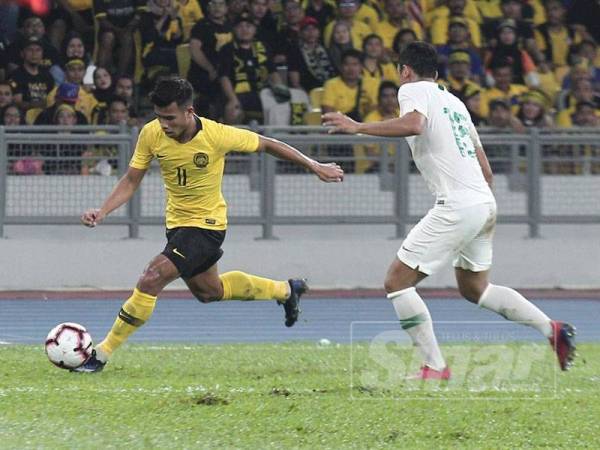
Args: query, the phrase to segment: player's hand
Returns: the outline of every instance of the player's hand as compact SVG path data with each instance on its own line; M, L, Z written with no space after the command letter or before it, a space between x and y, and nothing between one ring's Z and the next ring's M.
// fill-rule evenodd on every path
M81 217L82 224L88 227L94 227L100 223L106 216L100 212L100 209L89 209L85 211Z
M344 174L343 170L340 166L335 163L317 163L314 172L322 181L327 182L339 182L343 181Z
M347 116L339 112L330 112L322 115L322 119L323 125L330 128L328 132L329 134L336 133L357 134L358 130L359 123Z

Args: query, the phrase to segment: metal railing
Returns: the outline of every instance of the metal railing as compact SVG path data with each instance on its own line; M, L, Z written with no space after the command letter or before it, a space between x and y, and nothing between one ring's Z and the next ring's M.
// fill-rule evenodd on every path
M274 225L307 224L394 224L397 237L404 236L407 225L418 221L434 202L415 168L404 140L327 134L320 127L264 127L258 131L286 142L323 161L334 160L347 169L346 182L339 184L325 184L288 162L277 160L265 154L230 154L222 187L229 206L230 223L261 225L263 238L274 238ZM0 127L0 237L5 225L34 224L78 224L81 211L100 203L125 171L137 137L137 130L117 127L73 127L68 129L53 127ZM560 223L583 224L600 223L600 203L597 198L600 187L600 130L571 130L567 132L533 130L521 135L482 131L481 136L495 174L495 192L499 205L499 223L528 224L530 237L538 237L541 224ZM127 205L111 214L105 223L127 225L130 237L138 237L140 225L159 225L164 223L164 189L157 167L151 167L138 191ZM35 170L46 175L18 175L17 161L39 160ZM103 172L97 169L102 161L105 176L86 174Z

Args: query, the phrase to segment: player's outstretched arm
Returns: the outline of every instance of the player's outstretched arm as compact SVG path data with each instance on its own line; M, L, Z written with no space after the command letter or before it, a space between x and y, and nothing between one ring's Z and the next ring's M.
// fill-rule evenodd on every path
M279 140L263 136L259 136L259 150L264 151L278 158L290 161L306 168L312 172L325 182L339 182L343 181L344 171L335 163L321 163L308 157L295 148Z
M383 137L404 137L422 134L426 121L425 116L417 111L413 111L401 117L377 122L372 122L366 123L358 122L339 112L330 112L322 115L323 126L330 127L329 133L364 134Z
M146 170L129 167L124 176L118 181L113 190L106 199L100 209L89 209L82 214L81 221L85 226L94 227L98 224L111 212L127 202L131 198L141 182L146 172Z

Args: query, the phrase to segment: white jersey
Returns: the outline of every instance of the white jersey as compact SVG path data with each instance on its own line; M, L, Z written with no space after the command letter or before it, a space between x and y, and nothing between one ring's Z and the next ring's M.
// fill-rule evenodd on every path
M398 91L398 98L401 116L414 111L421 113L427 118L423 134L406 138L411 150L416 165L423 176L431 192L447 205L460 207L495 201L492 193L485 180L475 152L475 146L481 147L479 137L465 106L459 99L442 86L430 81L420 81L403 84Z

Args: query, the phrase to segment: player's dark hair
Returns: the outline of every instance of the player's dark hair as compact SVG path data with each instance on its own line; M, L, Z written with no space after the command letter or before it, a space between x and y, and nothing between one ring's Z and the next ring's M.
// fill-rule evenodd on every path
M344 50L341 55L341 62L343 63L345 62L347 58L355 58L362 62L363 60L363 53L358 50L352 48L350 49Z
M435 78L436 76L438 64L437 52L434 46L428 43L421 41L417 41L409 43L399 56L399 67L405 65L411 68L419 77L426 78Z
M185 79L178 77L164 77L158 79L154 89L150 94L150 99L153 104L159 107L165 107L174 102L179 106L191 106L193 103L193 89L190 83Z
M389 80L385 80L380 83L380 85L378 91L378 99L380 99L383 95L384 91L387 89L392 89L396 92L398 90L398 86L393 82Z

